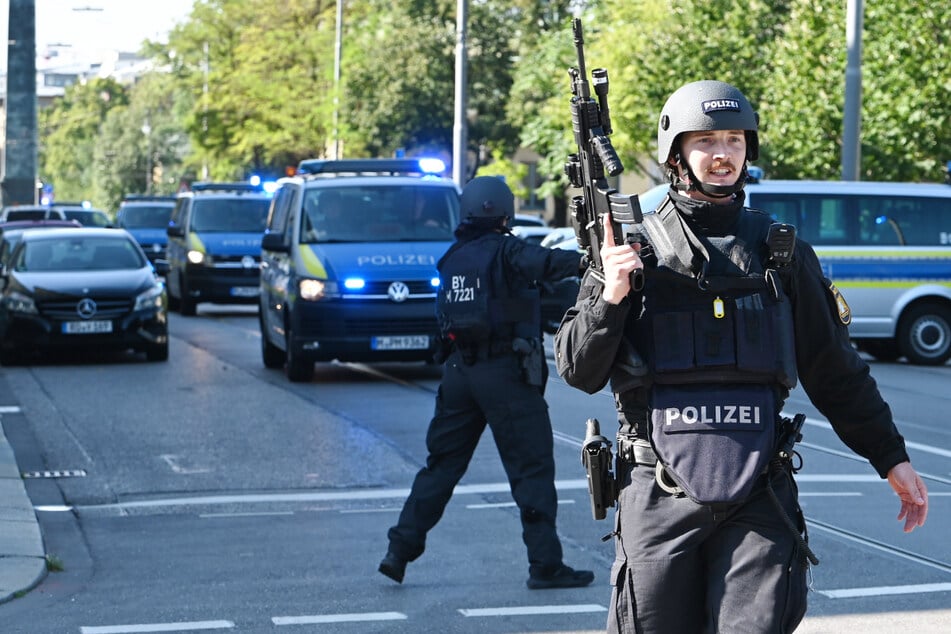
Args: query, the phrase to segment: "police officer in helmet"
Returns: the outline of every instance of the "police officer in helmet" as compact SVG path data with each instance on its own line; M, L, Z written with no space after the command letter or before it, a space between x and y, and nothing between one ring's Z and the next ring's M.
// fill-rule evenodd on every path
M425 466L418 472L396 525L388 530L389 547L378 571L401 584L407 564L423 554L427 534L439 521L457 483L463 476L485 428L489 425L510 483L512 496L519 508L529 565L528 588L537 589L587 586L595 577L591 571L574 570L562 562L562 547L556 531L557 494L555 489L552 429L543 392L547 374L542 339L539 298L536 283L578 276L581 258L579 253L543 248L509 235L509 223L514 216L514 196L506 184L497 177L476 177L465 186L461 197L462 221L455 232L456 241L438 262L441 284L436 308L446 348L445 368L426 438L428 455Z
M803 418L782 416L784 401L798 382L844 443L866 459L899 496L905 532L924 524L928 508L927 489L910 463L903 440L866 364L849 343L847 302L823 274L813 248L767 214L744 206L747 161L758 158L758 117L740 90L720 81L697 81L679 88L665 102L658 124L658 160L671 182L667 198L640 225L646 244L627 245L605 219L604 281L586 273L576 305L566 314L555 339L557 368L567 383L592 394L610 383L619 413L615 560L611 573L613 591L607 631L645 634L780 633L793 631L806 613L806 569L819 561L809 547L793 473L796 443ZM631 289L630 273L642 271L646 282L638 292Z

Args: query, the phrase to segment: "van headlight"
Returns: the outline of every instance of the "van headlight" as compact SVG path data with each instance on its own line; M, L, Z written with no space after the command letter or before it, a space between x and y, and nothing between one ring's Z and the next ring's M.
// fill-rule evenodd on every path
M209 254L194 250L189 250L187 253L188 262L195 265L213 266L213 258Z
M300 279L298 285L299 297L305 301L318 301L338 296L339 294L338 286L335 281L311 279Z
M2 300L9 312L14 313L29 314L31 315L39 313L32 297L18 292L12 292Z
M161 309L163 302L163 297L164 285L157 285L137 295L133 311L137 311L151 309Z

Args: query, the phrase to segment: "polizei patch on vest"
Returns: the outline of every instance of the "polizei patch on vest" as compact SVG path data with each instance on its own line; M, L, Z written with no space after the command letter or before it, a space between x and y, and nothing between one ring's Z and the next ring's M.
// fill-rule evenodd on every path
M702 102L702 110L704 114L719 111L731 111L740 112L741 110L740 105L738 100L728 99L719 99L715 100L710 100Z
M668 407L663 409L663 425L665 433L675 433L679 431L698 431L720 429L760 429L767 416L760 405L740 404L712 404L710 405L691 405L680 407Z

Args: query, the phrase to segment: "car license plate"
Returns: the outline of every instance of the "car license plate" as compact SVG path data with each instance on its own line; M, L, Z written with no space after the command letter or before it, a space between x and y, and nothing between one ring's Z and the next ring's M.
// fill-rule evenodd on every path
M371 338L371 349L376 350L405 350L428 349L430 341L429 336L423 335L415 336L380 336Z
M65 334L82 334L109 333L113 331L113 325L111 320L92 320L90 321L74 321L62 323L62 332Z
M232 287L230 290L231 295L235 297L255 297L259 295L260 291L259 287L239 286L237 287Z

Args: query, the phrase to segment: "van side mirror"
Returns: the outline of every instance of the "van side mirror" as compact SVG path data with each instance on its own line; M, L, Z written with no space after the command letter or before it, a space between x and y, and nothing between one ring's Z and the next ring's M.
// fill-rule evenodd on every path
M285 244L283 235L275 233L267 232L262 236L262 250L288 253L290 251L289 246Z
M184 237L185 233L183 228L179 226L173 225L169 225L166 231L167 235L171 237Z

